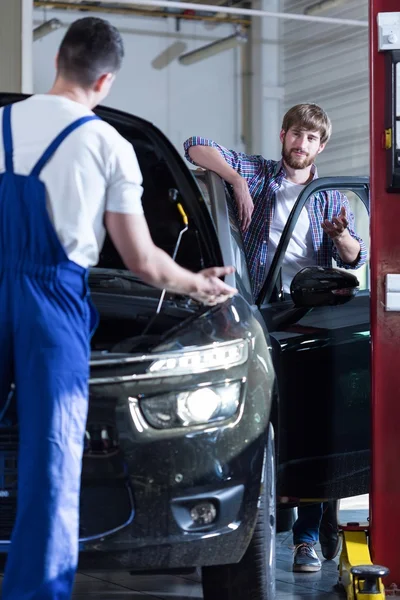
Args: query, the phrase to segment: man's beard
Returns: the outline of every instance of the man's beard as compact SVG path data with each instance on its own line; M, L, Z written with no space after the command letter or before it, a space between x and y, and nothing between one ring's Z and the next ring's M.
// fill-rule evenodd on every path
M308 167L314 163L317 154L310 156L309 154L305 154L302 156L297 156L294 152L293 147L290 151L286 148L285 143L282 146L282 155L283 159L288 166L294 169L299 170L304 169Z

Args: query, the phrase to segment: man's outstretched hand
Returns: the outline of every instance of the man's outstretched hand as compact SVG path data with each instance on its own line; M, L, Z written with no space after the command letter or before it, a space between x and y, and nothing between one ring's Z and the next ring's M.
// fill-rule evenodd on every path
M326 220L321 224L323 230L330 238L337 249L340 259L351 268L356 268L355 266L360 255L361 249L360 242L350 234L348 227L348 220L346 214L346 209L342 206L339 216L333 218L332 221Z
M334 240L342 236L343 233L347 230L348 226L348 222L345 209L346 208L342 207L339 216L335 217L330 222L327 218L322 224L322 228L327 234L330 238Z
M230 266L228 267L213 267L202 270L197 274L198 278L198 286L196 291L191 293L190 297L206 305L212 306L223 302L237 294L237 289L231 287L224 283L220 278L235 271L234 267Z

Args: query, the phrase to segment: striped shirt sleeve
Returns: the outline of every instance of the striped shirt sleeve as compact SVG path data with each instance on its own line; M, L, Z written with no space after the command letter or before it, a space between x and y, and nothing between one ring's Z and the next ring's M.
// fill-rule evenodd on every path
M341 208L344 207L346 211L346 215L348 222L348 230L351 236L360 243L360 252L355 263L352 264L344 263L340 257L336 247L333 243L332 253L333 257L336 262L338 267L348 269L358 269L366 263L367 257L367 249L363 240L355 233L355 219L348 200L344 194L340 194L340 203L338 213L340 213Z
M249 155L231 150L227 149L224 147L209 139L196 136L193 136L184 142L185 157L188 161L197 166L198 166L189 155L189 150L192 146L199 145L212 147L218 150L221 155L229 165L243 177L248 180L249 180L262 170L265 159L257 155Z

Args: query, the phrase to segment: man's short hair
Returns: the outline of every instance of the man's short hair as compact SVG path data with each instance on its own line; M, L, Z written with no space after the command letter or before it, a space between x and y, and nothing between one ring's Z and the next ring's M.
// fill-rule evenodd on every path
M118 30L107 21L99 18L85 17L72 23L65 35L59 48L58 61L58 73L63 77L86 88L91 87L102 74L115 73L120 69L124 53L124 48L122 38Z
M332 125L330 119L325 111L317 105L312 103L304 103L293 106L283 117L282 128L284 131L288 131L291 127L295 126L308 131L318 131L321 139L321 144L326 143L330 138L332 130Z

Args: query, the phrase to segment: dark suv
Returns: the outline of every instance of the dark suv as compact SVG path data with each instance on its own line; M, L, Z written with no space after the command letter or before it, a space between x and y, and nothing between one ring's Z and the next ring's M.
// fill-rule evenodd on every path
M279 286L281 262L295 223L310 194L332 187L354 191L368 207L368 182L363 179L317 180L302 193L284 232L260 297L253 297L241 235L225 185L213 172L191 172L166 137L149 122L115 110L100 107L97 112L134 145L144 179L143 205L154 241L188 269L197 270L213 265L234 264L237 272L225 279L240 290L237 296L218 307L206 308L185 297L158 292L127 271L107 237L98 266L91 271L90 288L102 320L92 340L89 418L87 425L82 480L80 533L80 569L123 569L134 573L180 571L202 567L204 599L270 600L274 599L274 546L276 504L294 505L302 499L338 498L367 492L369 459L369 292L355 293L358 283L354 275L334 269L309 268L297 275L292 287L292 298L285 297ZM0 550L7 552L16 509L18 424L12 400L0 416ZM2 94L0 104L21 100L23 96Z

